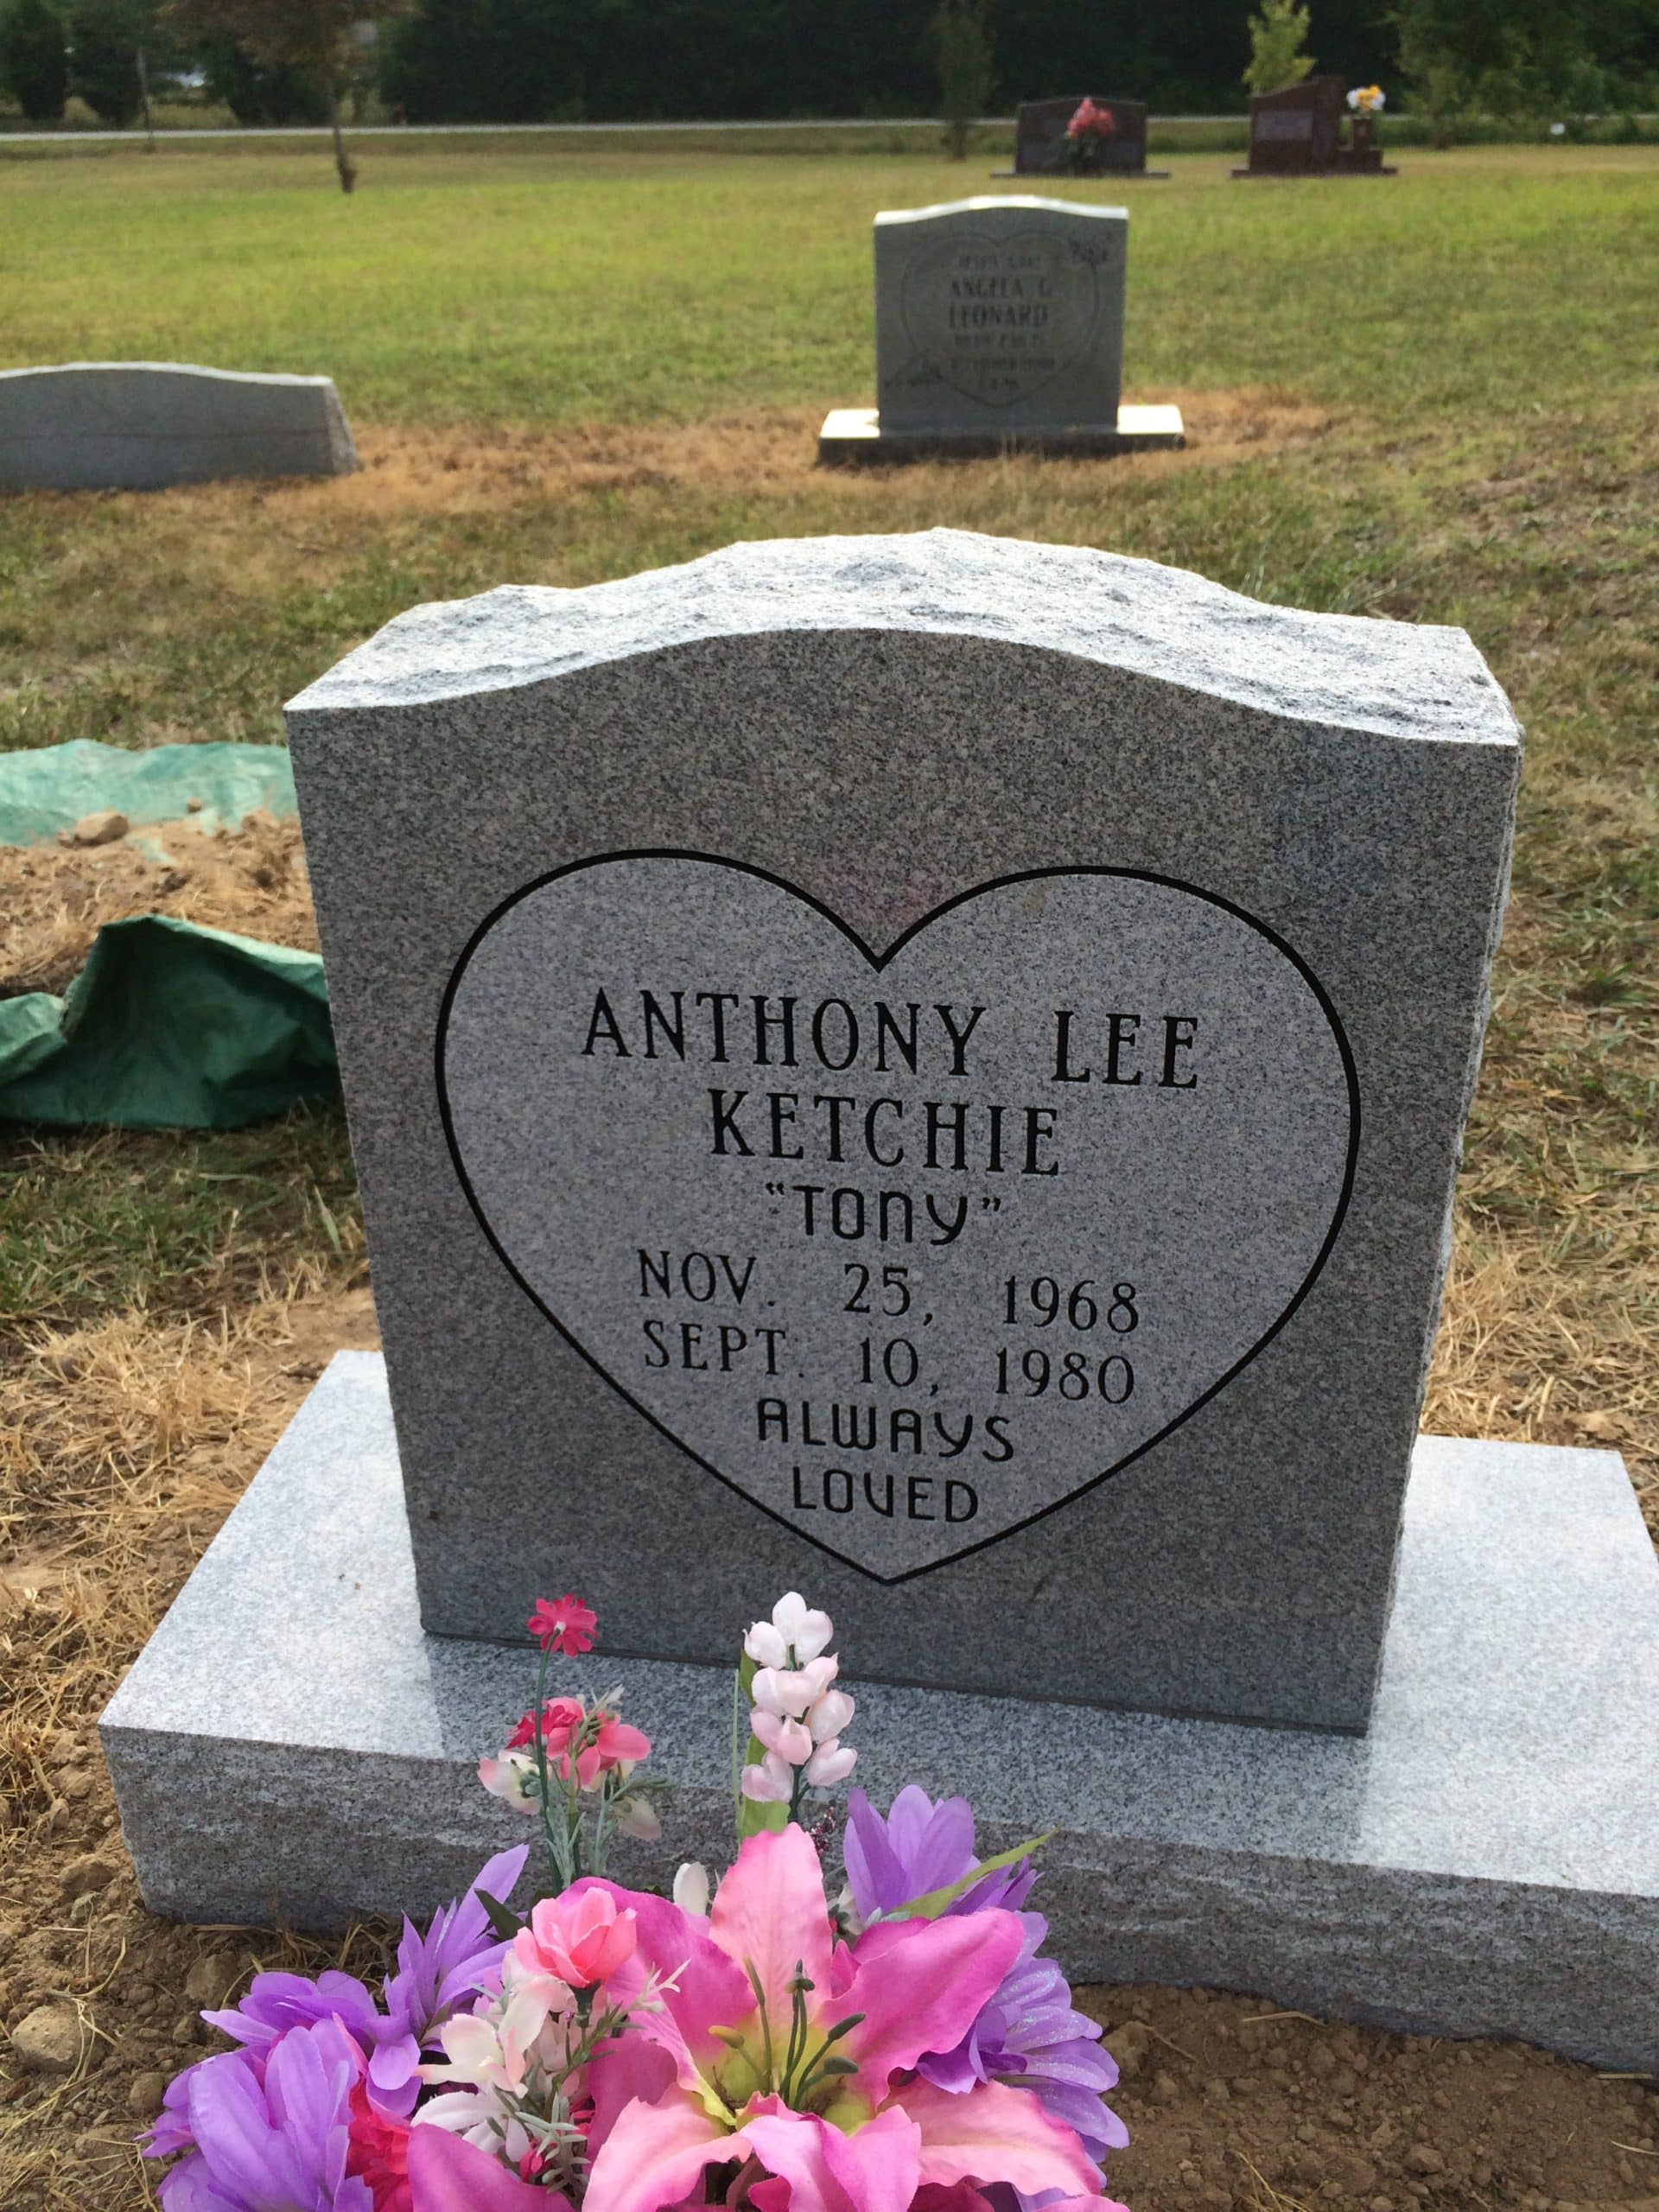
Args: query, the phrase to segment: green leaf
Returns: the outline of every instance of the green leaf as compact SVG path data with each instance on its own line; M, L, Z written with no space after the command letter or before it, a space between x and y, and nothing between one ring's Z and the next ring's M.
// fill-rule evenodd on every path
M1021 1843L985 1861L955 1882L935 1890L880 1916L884 1920L914 1918L936 1919L953 1903L991 1872L1018 1864L1049 1841L1057 1831L1050 1831Z
M488 1892L480 1888L472 1892L484 1910L493 1929L498 1936L511 1941L524 1924L516 1913Z

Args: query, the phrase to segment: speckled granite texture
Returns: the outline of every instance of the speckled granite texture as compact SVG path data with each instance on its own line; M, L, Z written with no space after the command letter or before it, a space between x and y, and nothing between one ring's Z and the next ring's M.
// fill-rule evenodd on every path
M1146 562L948 532L740 545L688 566L577 591L515 588L403 616L292 703L290 734L402 1451L424 1625L440 1636L509 1637L537 1590L569 1586L574 1560L619 1651L712 1662L757 1591L803 1586L834 1611L866 1678L1357 1729L1369 1711L1507 868L1519 731L1492 677L1462 632L1282 611ZM1353 1057L1360 1136L1340 1232L1290 1318L1236 1375L1164 1437L1047 1519L890 1589L730 1489L586 1359L511 1272L470 1205L445 1136L435 1066L448 990L468 945L499 909L555 871L664 848L774 878L879 955L937 911L1010 876L1155 876L1236 910L1288 947L1325 994ZM1216 1155L1196 1163L1182 1201L1227 1260L1241 1161ZM1081 1211L1065 1250L1031 1250L1032 1272L1098 1277L1109 1263L1109 1225ZM544 1184L550 1236L563 1235L562 1195L599 1169L579 1152ZM984 937L986 978L1009 985L1014 957L994 931ZM720 949L686 929L686 957ZM1080 971L1090 944L1058 948ZM671 950L681 915L657 917Z
M1659 2044L1659 1567L1619 1459L1611 1452L1421 1439L1408 1495L1396 1597L1371 1731L1366 1738L870 1686L854 1636L837 1637L857 1698L861 1779L880 1802L906 1779L974 1799L992 1847L1061 1821L1039 1897L1074 1979L1155 1979L1244 1988L1281 2005L1421 2031L1518 2036L1614 2069L1651 2064ZM529 1654L422 1635L382 1364L374 1354L339 1355L181 1595L103 1718L103 1738L147 1904L185 1918L337 1924L358 1910L422 1910L450 1895L518 1826L473 1779L476 1756L499 1743L530 1695ZM727 1849L730 1678L723 1670L606 1656L581 1675L626 1681L626 1710L655 1739L654 1770L679 1783L661 1847L628 1846L622 1879L663 1880L678 1859Z
M359 466L354 444L334 382L327 377L238 372L174 363L76 363L0 372L0 488L144 489L230 477L325 476L351 473Z

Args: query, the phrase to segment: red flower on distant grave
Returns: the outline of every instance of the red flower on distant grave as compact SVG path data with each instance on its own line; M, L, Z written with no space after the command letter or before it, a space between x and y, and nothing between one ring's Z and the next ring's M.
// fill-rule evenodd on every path
M1066 136L1077 141L1090 137L1105 138L1116 135L1116 121L1110 108L1099 106L1089 97L1085 97L1073 114L1067 126Z
M538 1599L525 1626L544 1652L556 1652L566 1656L580 1656L592 1650L596 1626L596 1614L571 1592L552 1600Z

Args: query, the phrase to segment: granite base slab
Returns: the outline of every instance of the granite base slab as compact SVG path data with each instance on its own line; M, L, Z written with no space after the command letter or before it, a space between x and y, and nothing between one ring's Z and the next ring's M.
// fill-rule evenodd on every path
M1647 2069L1659 2057L1659 1566L1618 1454L1422 1438L1407 1497L1396 1592L1372 1728L1363 1738L857 1683L859 1776L880 1802L906 1780L973 1797L988 1849L1059 1820L1039 1896L1068 1969L1080 1981L1147 1980L1243 1988L1289 2007L1415 2031L1521 2037L1612 2069ZM378 1354L342 1353L332 1363L116 1694L100 1724L127 1840L150 1909L188 1920L334 1926L361 1910L423 1910L451 1895L518 1827L473 1778L476 1757L499 1744L531 1691L528 1653L423 1634L384 1367ZM628 1846L622 1879L660 1883L681 1857L721 1858L728 1846L730 1678L721 1669L607 1655L583 1675L626 1681L626 1711L654 1739L653 1771L675 1783L660 1847Z
M1148 179L1167 179L1173 174L1167 168L1145 168L1102 171L1090 174L1078 181L1116 183ZM1013 169L1001 169L989 173L993 179L1031 178L1035 175L1047 174Z
M818 461L825 466L902 465L923 461L992 458L1014 452L1051 457L1108 457L1137 451L1177 449L1186 444L1180 408L1173 405L1122 405L1114 426L882 432L876 409L834 409L826 416L818 437Z
M1384 165L1367 168L1348 166L1299 170L1274 170L1253 169L1246 166L1233 167L1229 173L1233 179L1265 179L1272 181L1306 181L1359 176L1395 176L1399 173L1396 166Z

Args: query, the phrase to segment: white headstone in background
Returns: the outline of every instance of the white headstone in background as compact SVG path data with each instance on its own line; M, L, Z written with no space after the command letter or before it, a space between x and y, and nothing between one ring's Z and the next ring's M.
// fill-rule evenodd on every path
M1029 197L984 197L918 209L882 213L874 219L877 404L883 431L1112 428L1121 398L1128 210Z
M0 489L150 489L224 478L340 475L359 467L354 444L334 382L327 377L236 372L179 363L76 363L0 372Z

